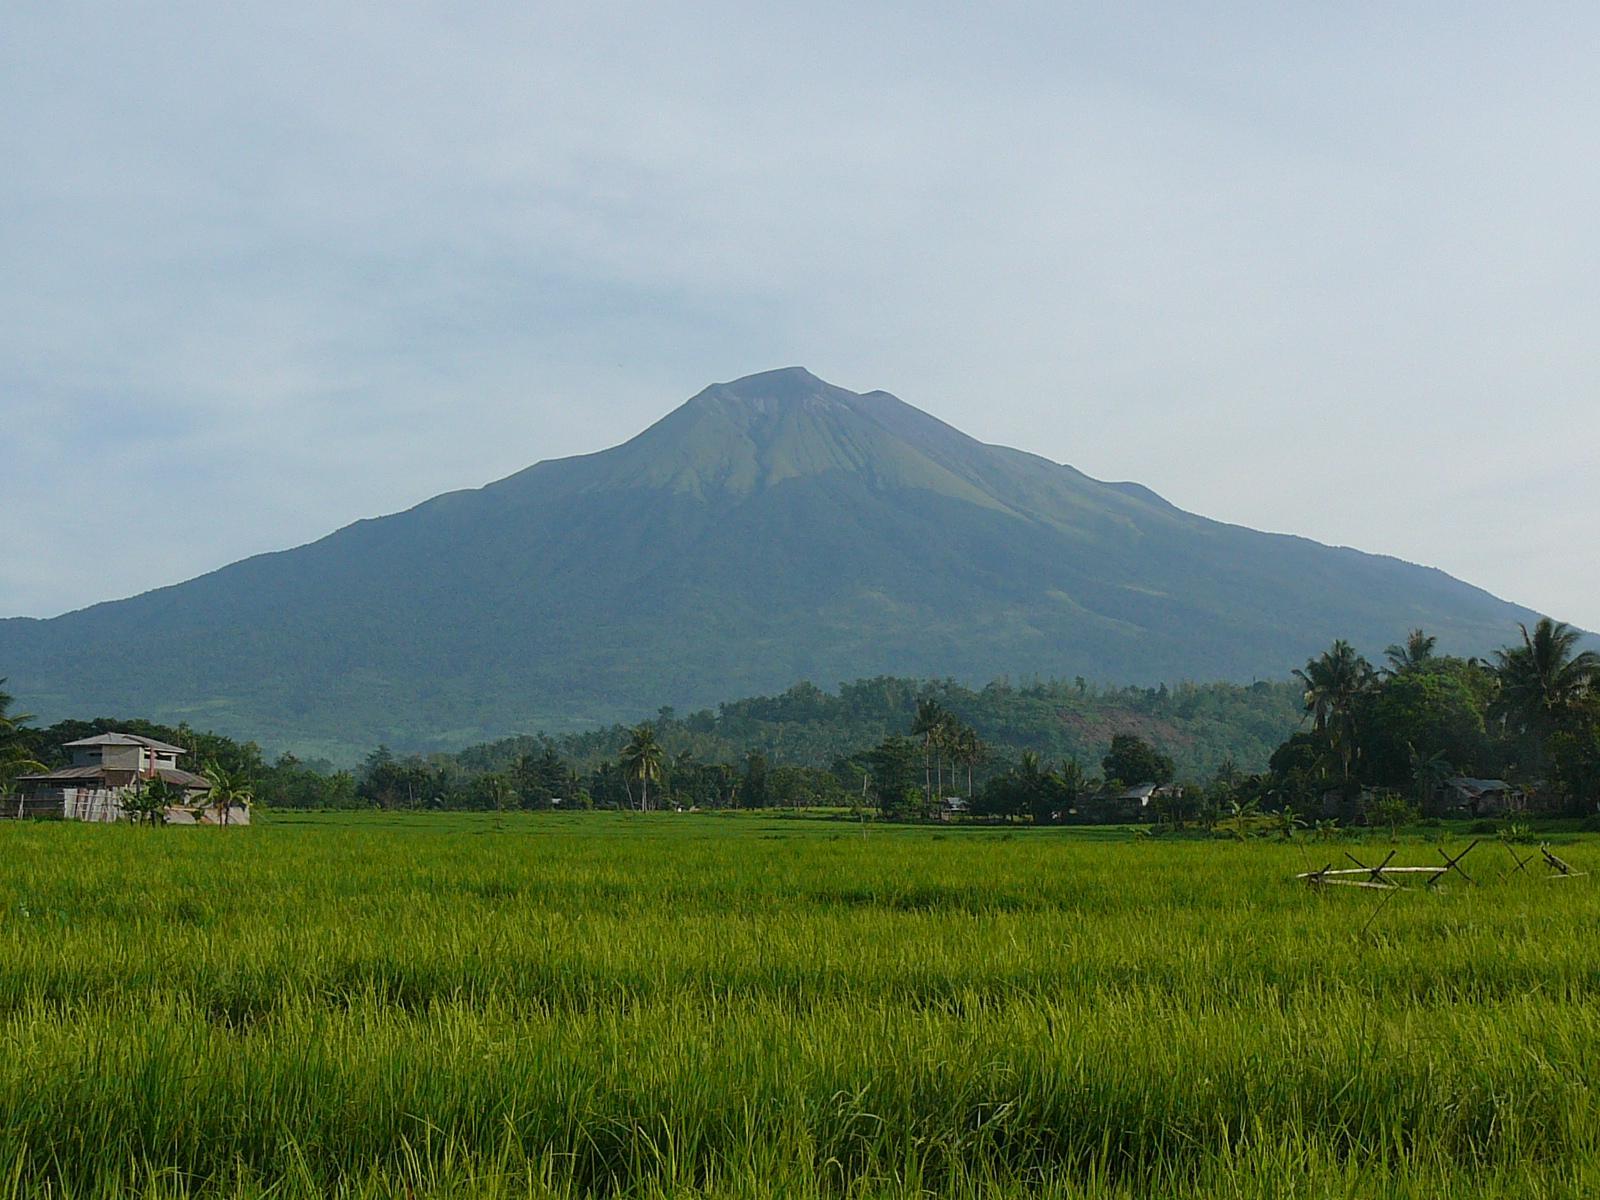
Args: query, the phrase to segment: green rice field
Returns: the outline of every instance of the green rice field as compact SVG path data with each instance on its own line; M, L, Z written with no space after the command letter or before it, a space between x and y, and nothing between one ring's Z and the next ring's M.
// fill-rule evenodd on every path
M0 823L0 1196L548 1196L1571 1197L1600 1195L1600 897L1595 880L1500 874L1512 858L1487 840L1464 863L1480 886L1314 892L1289 877L1344 854L1381 857L1388 844L1179 841L1104 831L893 828L732 815L268 816L249 830ZM1581 871L1600 864L1600 845L1575 834L1556 850ZM1403 840L1396 862L1438 862L1436 845Z

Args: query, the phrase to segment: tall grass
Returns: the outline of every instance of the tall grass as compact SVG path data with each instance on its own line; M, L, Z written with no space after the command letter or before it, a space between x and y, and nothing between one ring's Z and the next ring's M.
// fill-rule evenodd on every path
M654 818L434 818L269 822L248 830L0 827L0 1195L883 1195L1574 1196L1600 1193L1600 953L1593 937L1600 901L1587 880L1495 879L1495 846L1466 861L1484 885L1384 897L1354 889L1314 894L1286 879L1309 862L1297 846L1093 841L1070 833L950 833L659 815ZM1580 843L1562 851L1580 869L1600 856Z

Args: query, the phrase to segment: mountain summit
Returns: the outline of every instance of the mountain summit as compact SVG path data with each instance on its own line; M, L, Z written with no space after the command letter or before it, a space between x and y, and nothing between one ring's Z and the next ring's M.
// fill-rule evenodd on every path
M1120 682L1281 676L1340 636L1371 653L1422 625L1452 651L1485 653L1536 615L1431 569L1287 536L1265 534L1184 513L1138 485L1105 483L1028 453L983 444L885 392L853 393L790 367L710 387L628 442L601 453L543 462L478 490L445 494L400 514L356 523L306 547L250 559L182 584L48 620L0 620L0 676L43 717L119 712L189 722L284 745L344 752L381 741L449 746L513 731L568 728L637 715L661 705L698 706L807 679L825 684L882 673L985 680L1002 675L1078 675Z

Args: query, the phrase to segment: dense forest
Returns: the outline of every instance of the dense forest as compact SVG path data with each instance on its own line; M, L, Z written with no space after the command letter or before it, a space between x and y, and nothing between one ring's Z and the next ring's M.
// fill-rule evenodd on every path
M842 685L835 694L804 682L779 695L749 698L681 716L664 708L651 723L664 748L672 755L688 754L701 761L735 762L754 752L779 765L822 768L875 745L889 735L909 733L916 721L919 705L931 700L977 733L994 752L990 765L1016 761L1028 751L1046 759L1098 759L1116 733L1134 733L1162 746L1186 774L1207 775L1226 761L1264 767L1275 747L1300 720L1297 688L1287 683L1179 685L1175 688L1099 688L1081 679L1017 684L999 680L976 690L952 682L879 677ZM553 739L513 737L454 754L453 761L472 771L503 771L548 743L581 770L615 759L630 730L620 726Z
M35 728L0 690L0 791L24 772L62 764L62 743L114 728L188 746L192 763L270 807L399 809L849 807L900 817L951 815L1032 821L1123 819L1131 814L1113 803L1128 786L1158 785L1154 804L1131 815L1172 825L1213 825L1231 812L1319 813L1391 821L1444 812L1451 779L1512 780L1520 809L1567 814L1592 813L1600 796L1600 656L1579 649L1580 633L1544 619L1486 661L1439 655L1434 637L1416 630L1375 666L1341 640L1283 683L1104 689L1080 679L967 688L952 682L880 677L844 685L834 694L804 682L777 696L753 697L684 715L663 708L652 721L554 738L535 735L487 743L455 754L404 755L379 746L353 772L284 755L270 761L255 744L135 719L95 718Z
M1376 667L1342 639L1294 674L1303 724L1274 750L1264 770L1247 772L1231 761L1206 778L1183 774L1170 758L1135 736L1120 736L1100 765L1104 776L1092 779L1075 759L1053 767L1031 758L993 778L972 799L978 815L1058 819L1063 812L1115 819L1128 813L1105 804L1111 782L1165 784L1144 816L1172 827L1213 826L1231 819L1238 830L1250 816L1277 814L1279 828L1289 833L1306 819L1392 825L1427 817L1478 815L1461 797L1490 794L1492 814L1594 815L1600 802L1600 655L1580 650L1581 632L1544 618L1486 661L1437 654L1437 640L1420 629L1387 650L1383 663Z

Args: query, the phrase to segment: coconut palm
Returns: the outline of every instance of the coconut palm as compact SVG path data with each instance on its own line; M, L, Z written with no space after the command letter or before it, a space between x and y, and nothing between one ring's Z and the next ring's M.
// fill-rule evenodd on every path
M967 795L970 799L974 792L973 779L974 768L988 757L989 749L972 727L963 725L958 727L953 740L953 757L955 762L966 769Z
M1600 685L1600 655L1592 651L1576 652L1583 635L1566 624L1542 617L1531 632L1521 624L1522 643L1496 652L1496 670L1501 686L1495 707L1498 714L1524 731L1541 738L1551 733L1559 719Z
M7 792L18 776L31 772L47 770L46 766L34 759L21 738L22 727L33 719L30 714L12 713L13 696L4 690L5 679L0 679L0 793Z
M0 678L0 738L13 736L26 724L33 719L32 714L15 714L10 712L10 707L15 701L14 696L5 690L6 678Z
M935 748L942 737L949 716L936 699L926 698L918 701L916 714L911 733L922 740L925 772L925 799L931 801L933 796L932 759Z
M1411 631L1404 643L1391 645L1385 650L1389 666L1385 669L1387 674L1394 675L1424 666L1434 659L1438 639L1419 628Z
M248 781L242 774L229 772L214 764L204 770L204 775L212 785L208 800L209 805L219 818L219 823L224 826L228 824L231 811L236 805L248 808L253 802L253 790Z
M1429 809L1434 794L1454 773L1452 766L1445 758L1442 751L1425 754L1418 751L1415 745L1408 743L1410 775L1418 790L1418 803L1421 810L1425 812Z
M937 797L942 800L944 787L943 768L947 760L951 770L950 785L954 790L956 783L956 769L962 760L962 746L965 738L970 732L956 716L944 710L933 732L932 740L935 756L935 780Z
M638 782L641 786L640 811L649 811L648 788L651 781L660 782L663 753L652 725L644 723L630 731L630 740L620 753L626 780Z
M1349 779L1356 747L1356 722L1360 700L1373 686L1374 672L1370 664L1348 642L1341 639L1319 657L1308 661L1305 668L1294 672L1294 677L1302 683L1305 713L1312 718L1316 732L1325 734L1339 756L1345 778Z
M1072 803L1076 802L1082 794L1092 789L1092 784L1076 758L1065 758L1062 763L1058 775L1068 800Z

